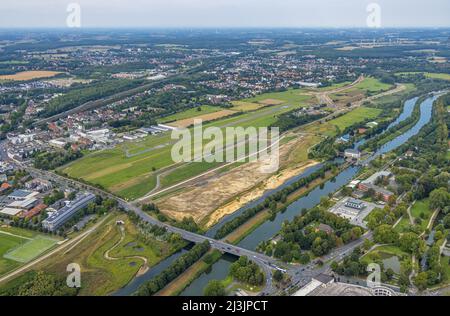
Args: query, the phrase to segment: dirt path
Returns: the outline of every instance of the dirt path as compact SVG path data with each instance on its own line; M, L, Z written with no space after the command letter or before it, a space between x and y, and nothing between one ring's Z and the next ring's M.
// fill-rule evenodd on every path
M416 224L414 223L414 219L411 212L412 206L417 202L415 201L408 207L407 212L411 226L412 225Z

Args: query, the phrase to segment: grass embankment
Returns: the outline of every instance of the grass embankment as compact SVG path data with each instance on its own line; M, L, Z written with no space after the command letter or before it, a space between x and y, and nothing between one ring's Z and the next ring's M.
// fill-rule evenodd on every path
M208 270L211 266L221 258L222 254L219 250L209 250L202 258L192 265L186 270L180 276L170 283L162 290L157 293L156 296L177 296L195 280L202 274Z

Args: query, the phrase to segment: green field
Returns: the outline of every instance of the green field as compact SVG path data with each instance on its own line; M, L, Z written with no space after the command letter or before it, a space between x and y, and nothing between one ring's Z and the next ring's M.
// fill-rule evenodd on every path
M343 87L352 83L349 81L344 81L346 82L337 83L330 86L325 87L321 87L313 89L311 90L316 91L327 91L334 90L334 89Z
M381 246L364 255L360 260L365 264L376 263L389 258L397 256L402 266L405 263L409 263L412 257L407 253L403 251L397 246L385 245L386 246Z
M367 119L371 120L377 118L383 110L376 108L360 107L337 118L322 124L315 124L308 128L308 132L323 134L327 136L335 136L337 133L336 127L341 131L345 130L348 127L360 122L362 122Z
M19 262L24 263L28 262L37 257L54 246L58 241L52 238L41 236L37 236L23 244L21 244L17 247L8 252L4 256L4 258L12 260Z
M375 119L382 111L381 109L364 107L360 107L340 117L330 121L330 123L338 127L341 131L350 126L356 123L361 122L367 119Z
M366 78L361 82L354 86L352 89L357 89L364 92L368 92L371 94L377 93L381 91L385 91L390 89L391 87L392 89L392 85L383 83L377 79L371 77L367 77L369 78Z
M402 233L406 231L410 225L410 221L408 216L403 216L403 217L399 223L395 228L395 232L396 230L398 233Z
M257 103L266 100L270 99L274 100L278 100L284 103L289 103L293 104L297 103L308 104L315 102L315 98L313 96L305 94L307 91L303 89L288 89L287 91L279 92L266 93L256 96L252 98L241 100L244 102Z
M166 257L185 246L184 240L163 241L156 238L151 234L142 234L140 229L125 214L111 213L104 223L90 234L68 253L60 252L38 264L36 270L41 270L64 278L68 277L66 270L68 264L75 262L81 266L82 272L82 285L79 294L83 296L102 295L108 295L128 284L144 264L144 258L149 269ZM124 221L125 225L119 226L115 223L119 220Z
M177 113L160 119L159 118L158 123L164 123L173 122L179 120L186 119L194 117L201 115L217 112L223 110L223 108L215 106L205 105L200 106L201 111L198 110L198 108L194 108Z
M157 176L161 172L161 188L167 187L176 183L190 178L202 172L215 168L219 164L195 163L188 164L179 169L174 167L171 155L172 145L177 141L171 139L170 133L166 133L156 136L150 136L139 142L129 142L122 144L111 150L106 150L89 154L82 158L59 169L73 178L79 178L102 187L126 199L131 200L141 197L155 188ZM280 114L313 104L317 101L315 96L307 94L309 90L303 89L290 89L282 92L265 93L248 99L242 100L249 112L204 124L203 127L219 127L224 131L226 127L263 127L273 125ZM353 111L335 120L319 126L323 133L336 133L336 126L342 129L366 118L372 119L378 116L381 110L372 108L362 108ZM389 87L372 78L369 78L352 89L374 91ZM201 115L206 113L202 112L195 113L193 109L178 114L170 119L176 118L181 119L196 114ZM253 105L249 108L249 104L262 104L261 108L254 110ZM279 104L268 106L263 106L270 102ZM211 107L206 107L206 112L217 108Z
M4 275L3 274L14 269L20 265L19 262L14 261L10 259L4 258L5 254L12 249L19 246L23 243L27 241L27 240L17 237L6 235L0 233L0 275Z
M0 275L1 275L18 267L22 264L28 262L37 257L56 244L58 240L37 234L36 232L14 227L2 227L0 230Z
M386 91L392 88L392 85L383 83L377 79L370 77L368 77L354 86L348 89L332 94L331 93L331 98L336 102L346 102L352 98L370 95L372 95Z
M411 209L411 213L413 217L415 220L420 219L421 223L420 224L421 229L424 231L426 228L433 213L429 206L429 200L427 199L423 199L425 200L418 201L415 203Z
M172 165L171 149L176 140L172 140L169 132L156 136L150 136L139 142L122 144L114 149L101 151L90 154L60 169L63 172L74 178L81 178L86 181L99 185L124 198L132 200L142 196L151 191L156 186L156 177L159 171ZM293 105L283 104L262 108L256 111L235 116L204 124L204 128L213 126L221 128L224 132L226 127L240 126L244 128L269 126L277 121L277 115L305 106L304 102ZM164 187L189 178L198 174L199 170L204 171L217 167L217 164L192 163L173 173L165 174L161 182ZM262 100L269 98L261 95ZM126 151L133 156L126 156Z

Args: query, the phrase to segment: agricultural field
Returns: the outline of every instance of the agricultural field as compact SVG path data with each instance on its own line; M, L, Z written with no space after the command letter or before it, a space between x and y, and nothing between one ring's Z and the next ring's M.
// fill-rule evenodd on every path
M184 242L180 241L168 242L159 240L151 236L144 239L138 229L125 214L115 214L107 219L105 223L68 251L59 253L37 265L36 270L42 270L51 274L67 277L66 268L69 263L76 262L81 266L82 276L82 286L79 295L106 295L112 293L126 285L137 275L144 273L153 266L183 246ZM119 220L123 220L126 224L120 227L115 223Z
M21 72L11 75L0 75L0 80L11 81L26 81L36 79L53 77L61 73L62 72L48 71L23 71L25 72Z
M174 122L178 120L182 120L187 119L201 115L217 112L224 109L216 106L204 105L203 105L200 107L194 108L183 111L169 116L167 116L158 120L158 123L167 123Z
M232 110L245 112L252 111L260 109L266 105L264 105L259 103L251 102L238 101L235 101L231 102L233 105Z
M55 246L59 239L52 238L19 228L9 227L0 227L0 275L12 270L38 257L45 252Z

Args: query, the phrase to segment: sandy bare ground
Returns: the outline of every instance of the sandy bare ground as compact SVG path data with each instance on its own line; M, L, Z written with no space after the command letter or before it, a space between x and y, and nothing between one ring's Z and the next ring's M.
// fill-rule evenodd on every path
M275 188L279 186L293 176L300 173L306 168L315 164L317 162L307 161L294 167L282 168L288 165L288 158L284 161L280 162L282 167L280 171L272 174L264 173L260 169L263 163L259 162L248 163L221 174L217 173L212 173L198 179L185 188L184 191L164 197L156 201L161 211L171 217L180 220L186 217L193 217L196 222L202 222L208 227L213 225L223 217L234 212L243 205L259 197L267 190ZM280 146L280 157L285 157L289 157L293 147L302 145L302 136L297 139L289 142Z
M260 197L268 190L274 189L280 186L289 179L301 173L308 168L318 163L314 161L309 161L304 164L295 168L286 169L280 172L280 174L272 176L255 189L248 192L230 202L214 211L209 217L206 226L210 227L219 222L221 218L233 213L239 209L246 204Z

